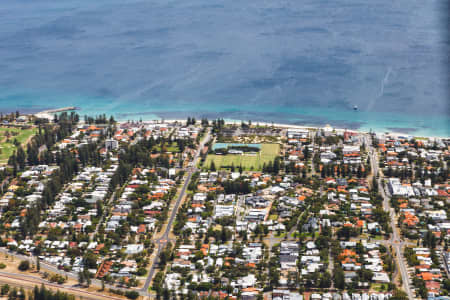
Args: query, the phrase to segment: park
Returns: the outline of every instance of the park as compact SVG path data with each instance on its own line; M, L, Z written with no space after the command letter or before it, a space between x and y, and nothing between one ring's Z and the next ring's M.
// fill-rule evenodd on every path
M243 170L252 170L257 171L262 170L264 164L269 164L267 163L272 162L279 153L280 149L280 144L260 144L260 152L245 152L238 154L208 154L203 167L210 168L213 161L215 168L220 169L230 169L233 167L237 168L241 166Z

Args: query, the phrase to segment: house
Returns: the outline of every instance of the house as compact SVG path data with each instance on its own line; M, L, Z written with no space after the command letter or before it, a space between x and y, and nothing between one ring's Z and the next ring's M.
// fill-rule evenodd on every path
M379 283L389 283L390 281L388 274L384 272L373 272L372 282L373 281Z
M113 150L118 149L119 145L118 141L114 139L109 138L111 139L106 139L105 142L105 146L106 150Z
M285 269L296 268L297 264L297 261L298 257L293 255L280 255L279 258L281 269Z
M240 278L236 281L232 281L231 284L232 287L246 289L244 288L253 287L257 282L257 280L255 275L254 274L250 274L248 275Z
M234 212L234 206L230 205L217 205L216 204L214 217L215 219L225 217L229 217L233 216Z
M137 254L143 251L144 250L144 246L141 244L128 244L126 247L125 253L130 255L135 254Z
M302 230L305 232L317 231L319 228L319 226L318 219L314 217L310 217L306 223L302 226Z

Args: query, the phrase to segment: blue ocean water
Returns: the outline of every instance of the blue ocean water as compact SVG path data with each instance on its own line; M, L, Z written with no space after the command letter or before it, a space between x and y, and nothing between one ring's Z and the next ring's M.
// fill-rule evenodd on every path
M78 106L81 114L113 114L120 120L133 119L183 118L190 116L316 125L331 124L335 126L355 129L395 131L421 135L450 136L449 69L448 0L380 0L376 1L356 0L337 1L313 0L248 1L204 0L171 1L155 0L75 0L7 0L0 3L0 112L19 110L29 112L64 106Z

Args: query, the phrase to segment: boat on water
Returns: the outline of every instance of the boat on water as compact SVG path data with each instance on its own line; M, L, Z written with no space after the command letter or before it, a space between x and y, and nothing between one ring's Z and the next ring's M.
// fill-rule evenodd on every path
M354 105L353 108L356 112L358 110L358 106L356 105Z

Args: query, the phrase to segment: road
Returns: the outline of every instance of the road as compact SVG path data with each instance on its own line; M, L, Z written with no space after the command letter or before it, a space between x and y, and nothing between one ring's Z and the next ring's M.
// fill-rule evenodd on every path
M160 255L166 246L169 240L169 235L172 229L172 226L177 214L178 209L181 204L190 181L193 174L197 171L196 165L199 157L204 146L209 140L211 136L209 129L205 137L197 149L197 151L192 161L192 167L188 167L188 172L178 197L170 215L168 223L162 236L154 242L157 244L157 251L153 263L152 263L145 283L141 291L143 292L147 292L150 285L153 277L156 270Z
M185 181L174 206L164 233L159 239L155 241L158 246L158 249L153 263L150 270L143 288L138 291L141 296L152 296L147 292L156 269L158 258L161 252L167 244L169 240L169 235L179 207L185 194L192 176L197 170L195 166L204 146L209 140L211 137L209 129L207 134L198 149L193 159L193 167L189 167L187 176L185 176ZM57 268L57 266L41 261L40 265L41 269L65 276L78 281L78 274L71 272L66 272ZM27 260L31 263L35 263L37 257L33 256L27 256L12 252L5 248L0 248L0 253L3 253L21 260ZM92 279L91 284L100 287L102 284L101 280ZM105 288L121 289L111 285L105 283ZM114 193L109 200L110 201L114 198ZM13 276L14 272L9 275ZM128 289L122 289L122 290L126 291Z
M116 191L114 191L111 196L107 201L104 207L106 208L103 212L101 218L96 226L94 233L91 236L90 240L92 240L97 233L101 225L104 221L109 215L111 211L112 207L110 205L114 198L116 193Z
M67 272L63 270L58 269L58 267L54 265L47 263L43 261L40 261L40 266L41 270L43 270L61 275L62 276L66 276L71 279L78 280L78 274L74 272ZM12 252L5 248L0 248L0 253L2 253L9 256L13 256L17 259L22 260L28 260L32 264L36 264L36 256L28 256L16 253L17 252ZM100 287L102 286L102 282L97 279L91 279L91 285L95 286ZM109 284L105 284L105 288L115 289L119 289L123 291L129 291L129 289L117 287ZM142 291L138 291L141 296L151 296L147 291ZM16 273L8 273L2 272L13 277Z
M110 299L121 300L124 298L115 297L104 294L97 293L88 291L68 284L58 284L50 282L44 279L38 278L37 277L25 274L20 274L4 272L0 272L0 282L3 283L28 289L32 289L36 286L43 284L48 288L56 289L74 295L79 298L96 300L99 299Z
M315 135L318 133L315 131L311 132L310 131L311 137L311 145L313 146L313 150L310 155L312 156L310 157L311 163L311 176L315 176L316 174L314 162L314 158L315 150L314 152L315 139ZM308 167L308 163L306 160L306 164L305 167Z
M55 273L64 276L68 275L67 276L73 279L78 280L78 274L77 274L73 272L66 272L57 268L57 267L51 264L41 261L40 264L41 269ZM4 254L9 256L13 256L18 259L23 260L28 260L31 264L35 264L36 262L36 257L34 256L28 256L16 253L9 250L5 248L0 248L0 253L4 253Z
M379 192L383 199L383 207L386 212L389 212L390 220L392 231L391 239L387 242L395 249L397 264L399 268L401 276L404 289L407 294L409 299L414 299L414 294L410 286L409 281L409 277L403 256L403 247L406 243L401 239L396 221L395 215L395 211L390 205L390 200L386 193L385 188L383 184L383 175L379 171L378 167L379 165L377 151L373 148L372 144L367 136L365 136L365 142L368 147L370 157L371 165L374 176L378 176L377 181Z

